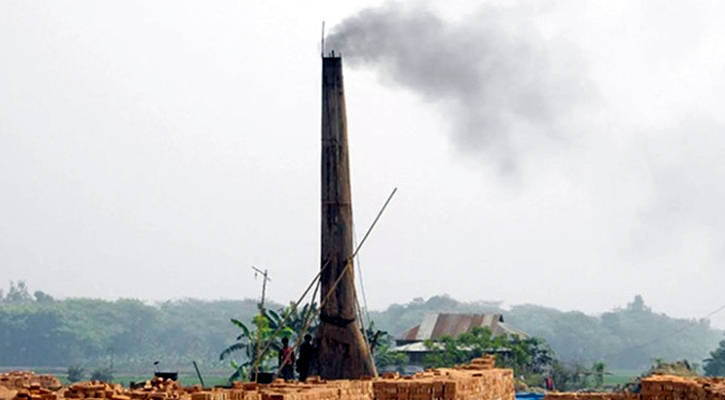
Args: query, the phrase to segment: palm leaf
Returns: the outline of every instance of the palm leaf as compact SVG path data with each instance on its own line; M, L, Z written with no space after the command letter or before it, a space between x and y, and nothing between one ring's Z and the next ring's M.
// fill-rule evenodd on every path
M267 316L270 321L270 327L274 330L275 330L281 325L282 319L278 313L272 310L266 310Z
M233 363L233 368L235 368L235 370L233 374L229 377L229 381L231 382L237 380L239 380L243 375L243 368L245 368L241 365L237 365L236 363Z
M220 355L220 361L224 360L227 357L233 353L242 350L246 349L248 347L246 344L240 343L235 343L223 350L221 354Z
M240 334L240 337L247 337L247 338L251 337L249 328L242 322L234 318L229 319L231 320L232 324L238 327L242 330L242 334ZM236 339L240 341L240 338Z

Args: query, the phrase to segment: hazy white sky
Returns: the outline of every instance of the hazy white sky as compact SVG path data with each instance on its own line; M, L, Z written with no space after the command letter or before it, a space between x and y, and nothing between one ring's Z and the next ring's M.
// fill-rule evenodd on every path
M725 304L725 212L725 144L723 106L725 102L725 6L720 2L559 1L407 3L316 1L174 1L0 1L0 281L25 280L29 286L59 297L145 298L257 298L261 286L249 266L270 270L269 296L282 303L298 296L319 269L320 21L324 19L333 35L357 24L370 31L353 31L352 44L364 34L367 47L343 51L352 159L352 180L357 234L360 238L393 187L400 191L359 255L369 307L373 308L443 293L461 300L500 300L508 304L531 303L595 313L622 306L638 293L658 312L696 319ZM716 326L725 327L725 310L712 319Z

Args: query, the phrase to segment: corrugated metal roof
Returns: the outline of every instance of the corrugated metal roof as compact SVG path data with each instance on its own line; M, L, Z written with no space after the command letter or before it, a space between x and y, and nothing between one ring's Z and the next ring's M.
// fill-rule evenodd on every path
M394 347L390 350L395 351L410 353L429 353L432 351L422 342L414 342ZM510 348L503 348L491 349L488 353L503 353L510 352ZM439 343L434 343L433 348L441 348L442 345Z
M418 325L413 337L417 340L421 341L425 340L433 335L436 325L437 321L437 316L434 314L429 314L424 317L422 323Z
M455 337L463 333L470 332L473 327L478 326L486 327L490 328L494 335L511 335L515 334L524 337L529 337L525 333L505 323L501 314L450 314L441 313L426 315L420 325L414 326L395 338L398 343L407 343L428 340L438 340L445 335L449 335Z

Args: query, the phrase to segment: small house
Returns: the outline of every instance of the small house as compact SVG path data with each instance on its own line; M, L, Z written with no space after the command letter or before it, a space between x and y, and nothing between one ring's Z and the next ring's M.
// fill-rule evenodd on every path
M419 325L412 327L394 338L397 346L392 350L405 353L409 358L411 365L423 365L425 356L432 351L423 344L427 340L438 341L445 335L456 337L463 333L468 333L475 327L488 327L494 336L504 335L509 336L517 336L521 338L527 338L528 334L504 322L503 314L452 314L440 313L426 315Z

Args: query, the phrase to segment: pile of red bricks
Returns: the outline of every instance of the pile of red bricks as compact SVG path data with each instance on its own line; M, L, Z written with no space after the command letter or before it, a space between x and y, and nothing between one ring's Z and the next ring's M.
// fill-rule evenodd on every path
M27 371L14 371L0 374L0 385L9 389L29 389L33 384L45 389L59 389L62 385L58 379L51 375L38 375L33 372Z
M725 380L722 378L685 378L674 376L661 375L649 377L642 380L642 387L640 393L643 399L652 400L725 400Z
M235 383L231 389L203 390L200 386L184 387L172 380L155 379L129 390L117 385L95 382L76 383L54 393L36 382L29 386L32 376L27 373L5 374L6 386L16 390L11 397L7 395L0 400L59 400L68 399L91 400L514 400L513 372L509 369L495 369L493 357L484 357L475 360L469 365L456 368L431 370L411 376L401 377L397 374L385 374L379 378L327 381L311 376L306 383L290 383L280 380L268 385L259 385L255 383ZM43 382L58 382L56 378L51 378Z
M26 388L17 389L16 393L12 399L15 400L56 400L57 398L56 392L49 389L43 388L37 383L35 383Z
M0 386L0 400L9 400L16 396L17 391L9 389L3 386Z
M145 382L141 385L137 385L125 394L132 400L168 400L185 398L196 393L202 392L202 387L198 385L187 387L183 387L177 382L171 379L165 380L161 378L156 378ZM218 399L225 400L227 399Z
M473 365L458 369L437 369L407 377L395 379L381 379L373 382L374 395L372 400L513 400L515 396L512 370L506 369L494 369L490 363L479 363L478 366Z
M69 399L101 399L124 400L129 400L129 398L126 394L126 390L119 384L111 384L95 381L91 382L83 382L73 384L60 392L60 396Z
M643 400L639 394L616 392L594 393L585 393L563 392L548 392L543 400Z
M495 356L491 355L483 355L482 357L471 360L470 364L462 367L462 368L467 369L471 369L482 370L491 369L495 368Z
M412 376L401 377L396 374L384 374L381 378L354 380L345 380L325 381L312 376L306 383L285 383L281 380L269 385L259 385L249 384L229 390L227 398L222 398L214 392L204 392L193 394L191 400L513 400L515 396L513 385L513 372L507 369L494 369L489 361L478 364L475 368L468 366L464 368L432 370Z
M689 378L667 375L655 375L641 380L641 389L639 394L623 393L548 393L543 400L725 400L725 378Z
M191 400L229 400L229 391L225 390L215 390L213 391L204 391L196 392L191 394Z
M55 390L60 389L62 385L59 380L51 375L36 375L35 373L27 371L15 371L6 373L0 374L0 400L57 400L57 395Z
M257 390L257 393L252 393L251 397L245 395L245 400L256 397L262 400L338 400L340 395L340 391L345 391L346 381L327 382L319 379L312 379L311 382L303 384L295 383L284 383L279 381L270 385L260 385ZM335 382L335 385L330 384Z

